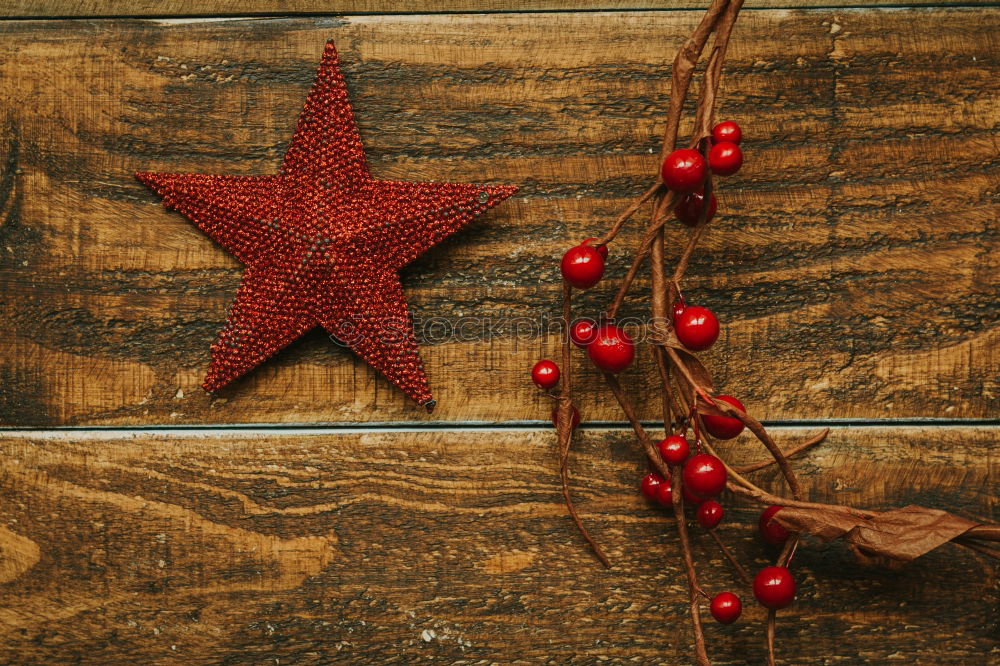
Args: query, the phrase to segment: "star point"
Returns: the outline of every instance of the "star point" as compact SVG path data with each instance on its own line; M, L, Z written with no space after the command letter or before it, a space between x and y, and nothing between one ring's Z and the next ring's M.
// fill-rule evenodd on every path
M179 211L244 264L243 276L223 329L211 348L212 360L203 387L212 392L245 374L317 325L345 344L419 404L432 408L434 403L416 341L398 270L518 190L513 186L375 180L370 174L334 46L328 41L316 79L278 173L261 177L137 172L136 177L162 197L164 205Z

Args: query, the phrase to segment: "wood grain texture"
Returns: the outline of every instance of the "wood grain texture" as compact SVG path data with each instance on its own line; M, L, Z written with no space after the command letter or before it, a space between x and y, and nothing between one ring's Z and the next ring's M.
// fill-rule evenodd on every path
M575 493L585 519L616 565L606 572L588 555L561 504L552 431L396 432L166 435L112 432L9 436L0 443L0 663L423 663L690 663L689 634L676 538L667 515L643 503L637 491L642 457L628 432L598 429L582 431L572 456ZM845 548L809 540L795 558L800 597L781 617L778 636L784 663L985 663L997 655L997 580L994 566L951 545L894 571L857 565ZM836 428L829 440L796 463L809 497L881 507L923 503L984 520L996 519L997 469L991 459L1000 429L940 428ZM732 589L745 597L747 610L737 626L707 628L715 664L763 662L763 614L700 532L695 547L704 584L711 590ZM727 501L728 517L720 532L752 571L774 556L755 537L756 510ZM761 449L742 438L731 445L734 459L757 460ZM806 430L776 429L781 442L798 441ZM766 470L755 477L771 487L777 479Z
M559 255L571 243L596 233L649 182L668 87L666 63L698 17L696 11L591 14L387 16L186 22L0 22L0 323L0 423L33 425L167 423L545 419L550 407L526 379L531 363L554 352L557 338L530 328L557 313ZM721 215L692 266L687 296L718 311L726 329L708 358L720 389L740 396L758 417L983 417L997 414L1000 172L998 159L1000 14L991 10L748 11L736 29L723 91L723 114L744 123L748 161L741 173L723 183ZM407 269L403 279L415 316L426 323L473 318L464 341L440 341L441 328L422 333L426 366L440 407L429 418L355 358L315 332L212 400L198 388L240 274L237 262L132 178L134 169L262 175L276 170L327 38L337 42L374 175L384 178L519 183L523 192ZM584 420L621 419L598 377L589 368L578 373ZM656 415L655 371L647 353L625 379L647 418ZM609 278L619 278L636 232L628 231L612 249ZM611 296L609 282L581 298L579 313L592 313ZM622 314L641 315L649 287L643 282ZM671 228L668 257L676 257L683 231Z
M477 12L635 10L645 9L662 10L704 9L708 3L704 0L672 0L668 3L655 0L603 0L596 2L581 0L526 0L514 3L503 0L412 0L405 2L397 0L246 0L6 0L0 7L0 17L115 17L226 16L312 14ZM745 8L807 8L827 6L862 7L893 5L921 6L943 4L938 0L908 0L904 4L887 0L837 0L836 4L824 0L747 0ZM993 0L969 0L962 4L977 5L993 5Z

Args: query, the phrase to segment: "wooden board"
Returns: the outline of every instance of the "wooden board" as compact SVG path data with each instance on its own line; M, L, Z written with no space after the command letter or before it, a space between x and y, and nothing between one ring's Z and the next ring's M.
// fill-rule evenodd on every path
M579 0L536 0L514 3L497 0L413 0L404 3L397 0L283 0L171 0L167 2L156 0L7 0L0 8L0 17L60 17L225 16L315 14L474 12L636 10L646 9L663 10L703 9L708 3L704 0L675 0L665 3L654 0L602 0L598 3ZM745 8L804 8L830 6L824 0L747 0ZM889 0L838 0L837 5L845 7L900 6ZM938 5L940 0L907 0L906 6ZM966 5L991 5L993 0L967 0Z
M554 352L556 336L514 335L515 323L556 317L559 255L569 244L599 232L651 179L672 54L698 17L695 11L408 16L216 21L0 22L0 215L0 323L0 422L17 425L438 420L487 421L545 419L550 406L527 381L531 363ZM692 267L687 296L718 311L726 329L708 358L720 389L739 396L761 418L994 416L998 405L998 166L995 134L1000 110L1000 14L993 10L936 9L931 11L748 11L737 28L724 83L722 114L744 123L748 161L743 171L723 184L721 216ZM212 401L198 388L207 366L208 351L239 281L238 263L131 177L135 169L264 175L276 170L327 38L337 41L373 171L378 177L520 184L523 192L407 269L403 279L416 317L425 322L473 319L469 341L441 343L432 329L424 337L424 357L440 408L428 417L356 359L314 332ZM589 368L579 373L585 420L621 419L598 377ZM646 352L624 379L648 418L656 415L653 367ZM636 233L629 231L612 249L610 278L620 277ZM585 294L579 313L594 313L610 298L610 283ZM644 282L624 315L641 315L649 293ZM669 255L675 257L684 232L671 228Z
M606 572L588 555L561 506L552 431L381 432L236 434L58 433L7 436L0 447L0 662L26 664L79 663L423 663L438 659L442 663L690 663L689 631L675 531L664 513L643 503L637 491L642 459L628 432L599 429L581 432L571 463L581 513L616 565ZM951 545L894 571L857 565L844 547L807 541L793 563L801 587L798 601L780 616L778 640L784 663L983 663L996 649L995 606L998 589L995 567ZM997 447L998 428L838 428L823 445L796 462L809 497L885 508L913 503L950 508L970 517L995 520L996 468L989 455ZM707 631L715 663L762 663L764 614L725 566L709 539L699 533L695 546L703 582L708 590L734 589L747 601L741 622L726 629L709 621ZM754 536L755 510L726 501L729 513L720 533L752 572L773 556ZM756 459L760 448L740 439L732 446L736 459ZM777 428L775 434L782 442L798 441L807 431ZM773 487L774 474L762 470L755 478Z

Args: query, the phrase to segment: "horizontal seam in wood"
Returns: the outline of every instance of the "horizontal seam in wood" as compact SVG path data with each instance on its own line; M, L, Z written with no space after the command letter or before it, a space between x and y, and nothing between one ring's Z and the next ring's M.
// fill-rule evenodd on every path
M515 431L532 432L552 430L544 420L499 423L481 422L412 422L289 424L275 423L119 426L11 427L0 427L0 439L20 437L43 437L55 435L86 434L98 435L102 433L122 435L132 433L174 435L245 433L304 434L309 435L382 432L387 433L484 431ZM901 418L897 419L813 419L765 421L765 426L771 429L797 429L815 427L827 427L843 429L907 427L912 428L981 428L1000 427L1000 419L965 419ZM582 423L581 430L617 430L631 427L627 422L601 422ZM643 422L644 427L655 428L662 426L658 421Z

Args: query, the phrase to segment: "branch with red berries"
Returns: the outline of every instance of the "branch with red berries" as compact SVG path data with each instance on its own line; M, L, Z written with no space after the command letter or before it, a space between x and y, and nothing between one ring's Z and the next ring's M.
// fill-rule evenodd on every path
M651 470L639 483L646 499L672 509L688 584L695 657L698 664L709 664L700 606L707 599L711 615L722 624L734 623L743 611L740 597L729 590L710 595L697 576L684 507L695 507L696 522L713 537L722 554L768 612L767 639L769 663L773 664L776 612L793 602L797 586L789 568L802 535L810 534L822 540L843 539L861 558L903 561L914 558L948 542L1000 559L1000 551L986 544L1000 540L1000 526L981 524L941 510L912 506L883 513L807 501L789 459L823 442L828 429L784 450L736 397L717 393L709 371L694 353L710 349L719 336L719 320L708 308L686 302L681 285L693 252L719 208L712 178L735 174L743 164L741 127L730 120L713 125L717 90L730 36L743 0L713 0L698 26L677 53L672 69L671 92L658 177L614 222L602 238L588 238L564 254L561 265L563 280L563 319L569 330L562 343L561 367L550 360L539 361L532 370L532 380L557 402L551 416L558 435L562 490L569 513L598 558L606 567L612 564L585 528L571 500L568 464L573 434L581 415L573 402L570 371L573 348L583 350L603 375L643 449ZM664 436L657 441L644 429L617 377L635 361L636 344L614 320L645 260L649 258L652 292L648 337L660 379ZM726 513L716 498L724 491L763 506L758 527L766 542L781 548L774 565L763 568L752 579L714 530ZM651 215L615 297L600 318L571 320L572 291L588 289L602 281L609 245L628 221L645 206ZM737 437L748 429L767 451L770 458L748 465L732 466L719 455L714 443ZM710 38L713 42L700 81L693 134L687 146L676 150L681 114L696 69ZM665 224L674 217L691 230L668 280L666 272ZM774 495L754 484L747 475L776 464L788 489L788 496Z

